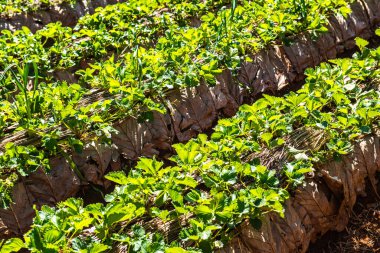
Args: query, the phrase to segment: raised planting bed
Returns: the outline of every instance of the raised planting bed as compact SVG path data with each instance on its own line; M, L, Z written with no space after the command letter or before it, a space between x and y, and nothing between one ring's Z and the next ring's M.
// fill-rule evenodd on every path
M24 247L34 252L50 250L54 252L76 252L84 249L105 252L113 250L124 252L237 252L305 252L311 240L331 229L342 230L348 222L349 216L358 194L364 194L366 178L372 185L376 185L375 174L380 168L380 141L379 137L380 99L380 49L366 49L368 42L362 39L356 39L360 52L351 58L333 60L314 69L307 69L305 85L299 90L280 97L266 95L251 105L242 105L235 117L219 120L211 136L201 134L186 143L173 144L176 153L165 163L154 158L140 158L134 168L109 173L105 178L118 184L114 191L103 198L106 202L85 205L81 199L71 198L60 203L55 207L44 206L38 211L30 231L24 235L24 241L15 237L3 243L3 252L14 252Z
M204 79L200 79L200 85L194 88L172 89L164 89L166 95L155 99L162 98L165 115L155 112L146 114L150 120L144 120L138 112L129 117L129 111L115 109L118 121L112 125L119 133L111 135L111 145L92 138L79 139L68 129L57 125L37 131L28 125L23 125L27 130L17 131L15 126L2 140L1 148L10 150L14 147L10 143L6 149L6 144L11 142L19 148L20 159L13 159L11 166L5 163L2 168L16 168L24 170L16 172L22 175L29 174L29 176L21 176L13 189L12 182L6 181L2 197L5 204L10 201L8 193L11 188L14 202L9 208L0 209L2 224L3 238L12 234L21 234L28 229L34 216L33 203L39 207L45 204L51 205L75 195L84 184L105 188L112 185L104 176L106 172L120 169L141 156L149 156L158 155L163 158L173 152L172 143L186 141L195 136L200 132L208 132L220 115L231 116L235 114L239 106L245 101L249 101L262 92L276 92L286 87L288 83L293 83L304 79L303 70L355 47L354 37L358 35L367 39L372 35L380 20L376 11L380 6L379 2L370 0L363 2L357 2L351 6L353 11L346 19L340 16L330 18L329 33L324 34L315 41L308 35L302 35L290 46L272 46L265 50L251 56L252 61L244 63L239 69L240 73L236 78L229 70L224 70L222 74L217 74L216 86L212 87ZM126 94L122 88L121 93L114 94L100 90L84 97L80 104L91 104L95 101L117 101ZM62 143L65 150L57 151L51 159L41 146L41 139L47 137ZM84 124L83 131L93 127L91 120L98 120L99 115L108 119L107 115L113 115L109 107L104 107L99 114L91 115L90 125ZM85 143L82 152L77 153L67 148L71 141L80 146L81 141ZM61 136L46 135L52 129L58 129L71 138L69 142ZM110 122L97 128L108 130ZM72 86L71 94L75 95L78 86ZM51 169L50 175L44 173L48 164ZM108 75L100 73L96 78L102 79ZM5 159L16 157L15 153L10 153ZM83 116L83 111L77 110L76 116ZM24 164L28 159L32 160L32 164ZM27 172L37 168L37 172L32 173ZM62 123L69 119L62 118Z
M294 196L285 202L285 217L283 218L275 214L266 215L262 222L262 226L259 230L254 228L247 222L243 223L236 233L238 234L226 248L220 251L226 253L234 252L249 253L256 252L260 253L265 252L307 252L310 243L315 241L330 230L339 232L344 230L348 223L358 196L365 195L366 179L369 179L369 183L378 181L374 174L380 171L380 140L378 134L366 138L356 143L352 154L344 156L342 161L330 162L316 167L315 176L306 180L305 186L299 188L294 192ZM372 191L377 190L371 186L367 186Z

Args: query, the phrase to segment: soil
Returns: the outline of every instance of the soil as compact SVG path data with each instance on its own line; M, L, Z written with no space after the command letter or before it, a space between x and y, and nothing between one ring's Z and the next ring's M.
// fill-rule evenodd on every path
M330 231L310 246L308 253L362 253L373 252L375 253L380 252L380 199L378 198L373 190L368 189L369 195L365 197L359 198L357 203L355 206L349 223L344 231L339 233L338 232ZM380 183L377 186L377 192L380 193Z

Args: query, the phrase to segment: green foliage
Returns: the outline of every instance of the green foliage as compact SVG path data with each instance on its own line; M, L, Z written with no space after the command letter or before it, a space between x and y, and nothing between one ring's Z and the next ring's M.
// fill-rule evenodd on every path
M368 47L369 42L359 37L357 37L358 38L355 38L356 44L359 48L361 52L362 51L366 48L367 45Z
M50 81L52 72L56 70L76 66L85 60L94 59L95 63L77 72L82 77L81 81L92 86L107 89L113 94L127 97L113 101L121 115L125 115L125 111L142 104L152 110L162 111L162 106L154 102L153 96L163 96L168 89L175 87L196 86L202 78L211 85L215 84L215 76L225 69L237 70L241 60L246 59L247 54L252 53L278 40L283 40L292 35L307 31L318 32L327 22L327 16L348 5L346 1L337 1L326 4L322 1L302 1L301 5L295 0L292 4L288 1L234 2L232 9L223 8L230 1L163 1L132 1L98 9L95 14L83 17L74 29L64 27L59 23L53 23L33 34L26 28L14 33L4 30L0 40L0 54L4 59L3 66L10 64L24 62L37 62L41 73ZM190 17L198 17L203 21L199 27L194 27L189 24ZM107 60L103 60L110 51L116 53Z
M38 92L40 88L38 69L37 64L33 62L34 63L28 63L22 68L18 67L18 71L21 77L21 81L16 74L12 69L13 65L8 66L4 72L0 81L1 86L6 88L11 91L7 93L7 97L14 100L13 104L15 107L15 113L21 118L26 116L27 122L33 121L33 114L36 114L40 108L38 108L40 103L42 102ZM10 89L7 81L4 77L6 74L8 70L14 79L16 85ZM30 79L29 77L31 72L34 74L33 83L30 83ZM31 65L34 69L30 70ZM20 93L19 95L16 93Z
M20 239L18 238L12 238L8 240L4 242L5 241L0 241L1 245L2 245L1 249L1 253L4 253L17 252L22 249L25 248L24 242Z
M51 23L34 34L26 27L14 32L3 30L0 37L1 74L0 91L0 138L23 130L32 138L38 140L39 151L45 158L59 153L71 160L65 153L82 151L84 143L94 140L109 144L114 130L111 122L129 116L136 117L140 123L152 119L152 111L166 112L163 102L169 89L196 86L203 82L214 86L216 82L215 76L228 68L237 74L241 62L247 60L247 56L273 43L289 42L293 35L305 32L315 35L324 31L330 15L347 14L349 1L342 0L330 2L320 0L284 1L231 1L203 1L132 0L98 9L94 14L82 17L75 28L65 27L60 23ZM273 147L283 144L283 139L271 138L278 132L284 131L285 119L279 119L279 122L273 122L271 131L261 133L261 141L247 141L246 146L235 142L236 147L256 150L261 142ZM4 168L0 174L3 199L9 199L4 203L9 203L11 187L18 178ZM79 84L63 82L56 79L57 73L78 68ZM85 99L95 91L111 95L106 99L94 102ZM224 130L212 136L216 139L228 136L231 131L238 131L235 126L221 126ZM203 157L189 153L188 157L178 157L185 163L202 161ZM28 9L29 3L19 0L12 5L16 8L21 5ZM222 147L221 152L233 153L234 147ZM51 1L37 1L45 6L49 6ZM192 25L191 20L200 20L199 26ZM73 170L76 165L69 161Z
M42 147L7 145L0 157L0 196L2 208L8 206L11 201L10 191L19 178L40 168L49 169L47 157L59 153L68 158L70 165L75 166L65 152L69 149L81 152L84 142L99 139L108 143L114 130L111 125L113 121L129 115L136 116L142 121L149 120L152 111L165 112L164 106L159 102L171 88L195 86L203 81L215 86L215 76L228 68L235 73L246 56L272 43L289 42L293 35L308 31L314 36L326 30L328 15L349 13L348 1L256 1L233 1L230 8L223 8L229 1L132 1L98 9L95 14L83 17L74 29L54 23L33 34L26 27L14 33L4 30L0 39L0 54L3 60L0 93L0 135L25 130L31 136L40 138ZM174 145L177 155L170 158L173 164L169 167L154 159L141 158L137 166L127 175L117 171L108 175L108 179L121 185L106 197L107 204L93 204L85 207L80 199L70 199L53 208L44 206L38 213L32 228L25 236L25 245L15 238L5 242L1 250L7 253L24 246L34 252L105 252L116 243L123 243L132 252L210 252L227 242L233 229L246 218L255 226L260 224L260 219L266 212L276 212L283 216L283 203L289 196L287 190L302 184L305 174L314 170L314 164L330 158L338 158L352 150L352 141L371 132L379 117L379 91L369 87L368 80L378 80L379 50L370 50L365 47L368 43L362 39L356 39L362 53L351 60L346 59L331 61L334 65L324 64L319 68L307 71L307 82L301 90L281 98L266 96L250 106L244 105L236 117L219 121L210 139L203 135L185 144ZM169 221L182 217L193 217L181 228L179 241L169 244L163 235L144 231L140 226L130 226L141 220L159 219ZM285 140L296 130L301 128L322 131L321 142L306 150L293 150ZM290 152L286 162L280 169L268 168L246 157L266 149L273 150L282 148ZM85 59L92 63L76 72L81 78L79 84L69 84L55 80L51 73L80 66ZM108 92L112 98L88 104L79 103L95 88ZM190 17L198 17L202 22L197 28L189 24ZM195 247L183 249L189 243Z
M376 29L375 34L378 36L380 36L380 29Z
M65 3L72 5L76 4L76 0L40 0L36 1L20 0L14 0L10 1L6 0L1 0L0 3L0 17L4 18L5 17L12 17L13 15L25 12L29 12L38 11L42 9L46 9L47 7L54 6Z
M175 144L176 155L172 156L170 166L154 159L141 158L136 167L130 170L128 174L121 172L110 173L106 178L119 184L114 191L106 196L106 204L92 204L84 207L82 200L73 198L61 203L55 208L45 206L38 212L31 230L24 237L24 246L33 252L60 252L73 252L83 249L99 252L120 244L130 252L212 252L226 244L232 235L232 231L243 221L248 219L254 227L259 228L262 216L269 212L275 212L284 216L284 202L289 196L288 191L303 184L305 175L316 170L318 164L329 159L337 159L351 151L353 142L379 128L380 110L379 72L380 50L363 48L362 52L351 59L339 59L307 71L306 83L300 90L281 97L264 96L253 104L243 106L234 118L220 120L210 139L203 134L185 144ZM153 219L180 224L177 241L169 242L166 235L144 229L139 224L145 224ZM280 163L274 163L268 167L261 165L259 160L251 157L258 157L265 149L273 154L286 153L286 158Z

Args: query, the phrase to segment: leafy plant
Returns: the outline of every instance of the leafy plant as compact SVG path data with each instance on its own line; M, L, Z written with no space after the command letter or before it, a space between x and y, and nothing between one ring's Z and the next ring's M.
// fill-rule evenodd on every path
M307 71L306 83L300 90L279 98L266 95L251 105L243 105L236 117L220 120L210 138L203 134L185 144L175 144L176 155L172 156L168 165L153 158L141 158L135 168L130 169L128 174L121 172L112 172L106 178L119 184L105 199L107 203L84 206L82 200L73 198L61 203L56 207L43 207L38 213L31 230L24 236L24 247L34 252L49 250L53 252L65 251L72 252L84 249L106 250L117 244L131 252L212 252L228 243L234 229L246 219L255 227L259 229L263 215L272 211L284 217L284 202L290 195L288 191L302 185L307 174L318 170L320 163L330 159L337 159L350 152L353 142L379 127L380 97L379 87L372 83L380 77L379 64L380 58L379 49L364 49L351 59L338 59ZM159 221L178 225L178 237L173 241L164 230L148 229ZM275 156L277 162L271 162L271 156ZM13 239L4 245L13 244Z
M33 115L39 111L38 105L41 103L41 98L38 91L40 86L39 81L38 69L36 62L28 63L22 68L18 67L19 76L12 69L14 65L7 66L0 80L1 86L4 87L8 86L7 80L5 76L8 70L14 79L16 85L9 95L7 96L11 99L15 99L14 105L19 118L23 118L25 112L26 114L27 120L31 121L33 119ZM34 73L34 79L32 83L29 78L30 72ZM21 95L9 96L13 93L14 94L21 93ZM33 67L32 72L30 69L31 65Z

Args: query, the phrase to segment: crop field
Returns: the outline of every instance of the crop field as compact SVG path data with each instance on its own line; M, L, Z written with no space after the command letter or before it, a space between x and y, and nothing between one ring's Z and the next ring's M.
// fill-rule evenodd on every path
M202 252L307 252L309 243L330 230L342 231L347 224L357 196L365 194L367 181L376 194L376 175L380 168L380 48L378 44L380 33L380 2L376 0L291 0L216 0L155 0L106 1L102 4L89 1L18 1L0 1L1 16L12 27L17 27L20 18L27 21L20 29L4 29L0 31L0 179L0 252L129 252L163 253ZM28 16L54 12L54 18L39 27L28 26ZM60 8L69 8L77 18L74 25L65 25L65 16L55 15ZM294 237L287 238L289 228ZM93 6L101 6L92 12Z

